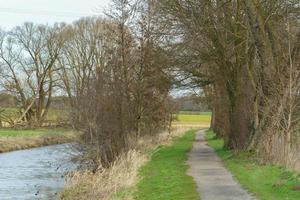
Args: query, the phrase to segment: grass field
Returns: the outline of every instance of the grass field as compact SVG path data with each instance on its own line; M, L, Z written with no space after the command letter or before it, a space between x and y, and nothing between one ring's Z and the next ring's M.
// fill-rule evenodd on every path
M175 139L172 145L160 148L152 155L151 159L140 171L141 180L137 185L137 190L135 199L144 200L199 200L198 194L196 190L196 185L192 178L186 174L188 167L186 164L187 156L187 152L189 152L192 147L192 143L194 139L195 135L195 131L192 130L187 132L183 137Z
M52 135L56 135L63 134L68 130L64 129L45 129L27 130L22 130L4 129L0 129L0 138L7 137L33 137L37 136Z
M65 110L49 109L49 110L46 117L46 121L52 121L67 120L68 116L68 112ZM20 110L16 108L0 108L4 110L5 111L1 112L1 115L14 119L16 119L20 117L21 115Z
M207 112L193 111L179 111L179 114L196 115L211 115L211 112Z
M211 113L193 113L181 112L175 116L175 120L173 121L173 125L196 125L205 127L209 127L210 125L211 117Z
M259 165L251 159L252 155L248 153L242 153L235 155L230 151L223 148L224 144L223 139L216 139L215 135L212 131L208 131L206 135L207 140L209 145L215 149L217 153L221 158L224 162L226 167L230 170L243 186L262 200L300 200L300 175L295 173L289 172L282 168L276 166L266 165Z

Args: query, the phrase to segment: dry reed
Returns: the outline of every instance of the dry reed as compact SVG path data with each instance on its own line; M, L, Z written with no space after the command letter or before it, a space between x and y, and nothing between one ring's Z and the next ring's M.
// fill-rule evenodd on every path
M148 152L162 145L169 145L174 137L183 135L187 129L185 128L176 128L170 133L164 132L155 136L146 136L141 138L136 142L132 142L131 150L117 158L110 168L100 168L94 173L90 172L92 171L77 172L71 175L67 181L67 186L61 195L61 199L66 200L108 200L114 198L116 199L121 198L114 195L118 192L131 188L138 180L138 169L142 166L149 160L150 156ZM127 200L134 198L130 195L125 198Z

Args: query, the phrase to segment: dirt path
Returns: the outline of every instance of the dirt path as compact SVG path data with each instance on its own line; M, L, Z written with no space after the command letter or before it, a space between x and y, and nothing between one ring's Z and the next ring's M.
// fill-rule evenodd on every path
M196 140L194 143L193 148L189 155L188 163L190 167L188 174L193 177L197 184L197 189L199 193L202 200L253 200L255 199L234 180L232 174L224 167L222 162L212 148L207 145L204 136L204 131L199 131L196 136Z

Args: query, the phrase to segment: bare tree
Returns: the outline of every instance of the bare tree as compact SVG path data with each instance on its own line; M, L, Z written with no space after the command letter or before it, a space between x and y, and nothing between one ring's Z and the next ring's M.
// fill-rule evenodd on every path
M49 27L40 25L35 25L31 23L25 23L22 27L17 27L10 32L1 34L1 54L2 82L3 87L8 91L16 95L23 110L23 114L16 122L23 119L29 122L34 122L40 125L44 119L50 106L53 93L57 77L53 76L58 69L56 63L58 57L64 41L60 34L62 28L59 24L53 27Z
M76 119L74 121L77 127L83 131L83 141L90 151L90 156L96 164L100 164L107 167L123 152L127 151L130 147L130 141L144 134L154 134L169 125L170 111L168 103L170 84L165 68L168 59L163 48L159 46L162 35L156 37L153 29L154 25L153 2L131 2L120 0L115 0L108 19L90 18L81 20L67 27L64 34L69 38L64 47L59 59L61 69L58 73L71 102Z

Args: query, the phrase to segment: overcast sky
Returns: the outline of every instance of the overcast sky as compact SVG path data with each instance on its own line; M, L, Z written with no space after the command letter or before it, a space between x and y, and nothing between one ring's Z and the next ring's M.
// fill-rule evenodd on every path
M52 24L55 22L71 22L81 17L86 16L100 14L103 12L103 8L108 7L110 0L0 0L0 27L4 29L8 30L15 26L23 24L25 22L36 22L34 23Z

